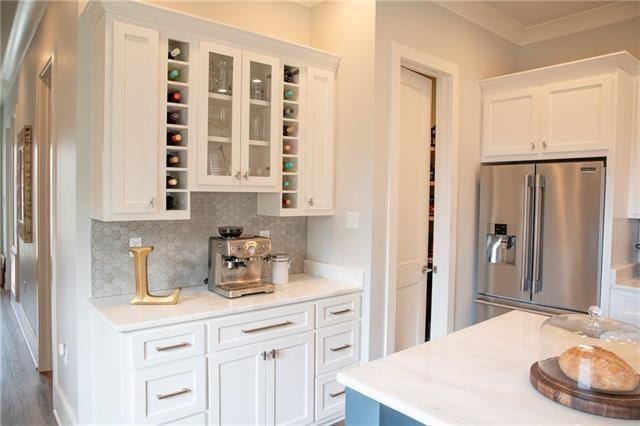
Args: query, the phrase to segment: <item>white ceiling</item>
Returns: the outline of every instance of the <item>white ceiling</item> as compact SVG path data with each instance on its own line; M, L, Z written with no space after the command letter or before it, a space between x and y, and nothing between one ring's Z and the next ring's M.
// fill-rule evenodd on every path
M487 1L486 3L500 12L515 20L526 27L530 27L595 9L615 2L613 1Z

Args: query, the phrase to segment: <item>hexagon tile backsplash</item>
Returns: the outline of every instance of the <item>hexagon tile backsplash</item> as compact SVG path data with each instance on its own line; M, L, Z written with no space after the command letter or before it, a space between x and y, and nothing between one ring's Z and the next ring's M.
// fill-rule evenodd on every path
M257 197L255 193L191 193L191 219L179 221L148 221L108 222L92 221L92 294L94 298L134 293L133 258L129 256L128 249L129 238L141 236L143 245L152 245L154 249L148 260L149 285L151 290L160 290L201 285L207 274L208 250L208 238L217 234L217 227L221 225L241 225L247 234L257 234L262 230L269 230L273 244L273 252L287 252L292 260L291 273L302 272L304 259L306 255L306 217L278 217L260 216L256 214Z

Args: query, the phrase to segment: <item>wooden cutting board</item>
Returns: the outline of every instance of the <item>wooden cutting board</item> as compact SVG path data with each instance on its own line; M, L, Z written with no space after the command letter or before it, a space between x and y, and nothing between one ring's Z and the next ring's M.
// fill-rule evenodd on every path
M530 367L530 382L540 393L548 398L568 407L592 414L608 417L630 420L640 420L640 386L631 392L616 394L593 391L578 388L576 383L561 372L557 359L550 360L549 368L555 369L553 377L543 372L537 362Z

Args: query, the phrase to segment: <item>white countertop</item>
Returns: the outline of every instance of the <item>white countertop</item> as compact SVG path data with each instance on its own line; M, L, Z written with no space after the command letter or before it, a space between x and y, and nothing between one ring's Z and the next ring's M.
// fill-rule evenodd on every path
M338 381L348 387L420 422L431 425L440 424L630 424L635 422L601 417L577 411L554 402L539 394L529 383L529 370L532 363L536 361L539 353L539 326L548 317L517 311L508 313L451 334L447 336L354 368L338 374Z
M179 302L175 305L151 306L134 306L129 303L133 296L131 295L91 299L90 303L94 310L113 326L116 332L126 332L169 324L215 317L273 307L356 292L362 289L361 284L344 282L332 279L321 278L304 274L291 275L289 284L281 285L276 285L274 293L249 295L234 299L228 299L211 292L204 286L192 287L183 289Z

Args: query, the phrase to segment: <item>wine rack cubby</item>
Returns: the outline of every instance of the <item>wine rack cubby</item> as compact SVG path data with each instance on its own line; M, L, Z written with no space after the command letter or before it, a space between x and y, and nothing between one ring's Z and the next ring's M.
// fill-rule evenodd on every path
M163 167L165 183L164 188L164 210L168 212L175 212L179 216L184 213L188 214L190 201L188 179L188 154L191 118L189 108L192 73L191 66L190 43L174 39L167 39L167 71L165 129L165 153Z
M285 64L282 69L283 98L282 127L282 178L281 209L299 209L299 180L301 144L302 135L301 128L301 69L297 66Z

